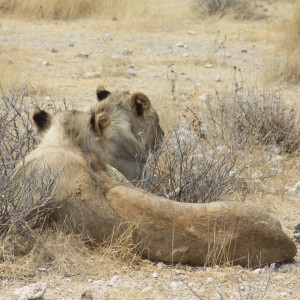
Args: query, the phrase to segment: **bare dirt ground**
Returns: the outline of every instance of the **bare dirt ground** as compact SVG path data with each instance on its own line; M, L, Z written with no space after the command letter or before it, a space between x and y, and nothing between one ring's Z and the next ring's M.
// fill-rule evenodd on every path
M10 16L0 16L0 80L3 87L22 85L28 85L28 99L33 95L50 107L61 104L64 100L83 110L95 100L95 90L99 83L112 90L142 91L150 97L162 120L162 125L167 132L182 114L186 106L197 110L206 94L213 98L216 89L220 92L230 89L236 80L258 87L263 80L263 71L265 64L274 51L283 35L282 24L289 20L293 12L293 3L288 1L261 2L262 19L237 20L232 16L202 17L188 14L176 15L176 19L172 20L172 12L178 12L184 3L175 1L165 23L156 17L151 25L151 14L145 23L132 17L131 21L114 20L97 17L67 21L25 20ZM300 257L299 252L294 263L254 270L235 267L209 267L169 266L144 260L137 263L116 265L112 263L109 269L106 262L104 269L90 275L73 272L53 272L48 265L42 266L32 273L22 276L1 272L0 285L0 300L14 299L13 292L19 287L39 281L48 283L44 299L229 299L300 299ZM298 155L285 158L285 171L281 176L269 182L250 197L254 201L262 203L270 213L279 218L285 231L292 237L293 227L300 222L300 196L289 197L281 192L295 184L300 178L300 161ZM280 92L289 104L298 101L300 85L281 85L271 84L273 88ZM176 74L175 93L171 92L172 85L171 68Z

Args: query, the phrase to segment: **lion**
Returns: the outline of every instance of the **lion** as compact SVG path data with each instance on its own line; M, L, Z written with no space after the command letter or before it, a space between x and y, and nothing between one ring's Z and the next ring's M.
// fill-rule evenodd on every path
M140 92L131 94L128 92L114 92L112 93L101 86L99 86L96 91L98 103L92 106L91 111L94 113L105 112L109 114L111 118L111 134L108 141L108 151L110 155L110 164L125 176L132 184L136 185L142 177L146 161L150 151L155 151L159 146L164 136L164 132L159 123L159 118L157 112L152 106L150 99L144 94Z
M51 213L47 222L55 222L59 224L68 224L68 228L77 233L86 233L96 243L101 243L117 232L121 234L130 230L133 242L142 256L151 260L174 264L178 263L196 265L219 264L238 264L244 266L253 267L292 259L296 254L296 245L282 230L280 223L256 205L231 201L205 204L180 203L157 196L128 184L119 182L109 174L107 158L109 131L114 119L106 112L95 112L64 111L54 116L37 108L32 115L37 129L43 133L40 144L18 164L12 179L17 185L23 176L35 183L41 178L58 174L56 184L52 184L53 193L52 202L55 208Z

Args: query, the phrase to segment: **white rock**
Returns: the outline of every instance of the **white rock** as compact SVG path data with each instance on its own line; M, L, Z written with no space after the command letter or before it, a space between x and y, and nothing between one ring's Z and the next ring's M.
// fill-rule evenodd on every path
M294 186L289 188L288 186L286 189L286 193L287 195L295 198L295 199L299 199L300 197L300 181L298 181Z
M253 269L253 273L259 274L264 273L267 271L263 268L258 268L254 270Z
M127 72L128 75L131 76L136 76L136 72L132 69L128 69Z
M152 275L153 278L157 279L159 276L160 275L156 272L155 271Z
M200 99L204 101L208 101L209 99L209 94L207 93L203 93L200 97Z
M177 47L182 47L182 49L185 45L182 41L178 41L176 44Z
M44 97L44 101L48 102L51 101L51 96L48 95ZM39 270L40 270L40 269L39 268Z
M220 75L216 75L215 80L215 82L220 82L221 80L221 79Z
M179 289L180 285L180 282L174 281L170 283L170 287L173 289Z
M197 34L196 31L190 30L189 31L188 29L187 34L192 35L196 35Z
M18 298L18 300L28 300L42 298L46 290L47 286L48 285L44 282L38 282L31 284L15 290L14 293Z
M158 268L161 269L165 268L167 266L162 262L158 262L157 265Z
M98 78L102 75L98 72L88 72L84 74L83 77L83 78L87 79Z
M206 68L210 69L213 68L213 64L206 64L205 67Z
M211 277L208 277L207 279L207 283L211 283L215 280Z
M49 61L47 60L45 60L41 63L43 63L43 65L49 65Z

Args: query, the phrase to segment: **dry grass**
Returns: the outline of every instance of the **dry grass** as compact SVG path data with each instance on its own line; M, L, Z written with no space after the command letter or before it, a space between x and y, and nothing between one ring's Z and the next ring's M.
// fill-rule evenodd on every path
M237 19L260 19L265 17L263 10L263 8L248 0L196 0L194 6L195 8L202 17L203 14L214 15L221 15L221 17L225 15L233 15Z
M147 27L155 27L163 24L169 26L175 25L182 16L191 15L190 3L185 1L162 1L116 0L68 0L64 1L54 0L0 0L0 13L7 15L8 14L27 19L69 20L72 19L88 17L90 16L105 19L110 19L131 26L139 25L143 24Z
M284 25L284 35L283 40L280 41L278 47L275 51L273 58L267 62L263 75L263 82L272 82L279 83L281 82L294 84L298 84L300 80L300 47L299 43L300 35L300 3L299 1L294 4L295 7L294 12L292 19L288 23Z

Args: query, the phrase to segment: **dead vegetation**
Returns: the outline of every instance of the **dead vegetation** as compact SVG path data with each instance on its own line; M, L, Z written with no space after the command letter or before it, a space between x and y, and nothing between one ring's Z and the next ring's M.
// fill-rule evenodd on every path
M265 69L263 74L263 78L264 82L281 83L285 83L298 84L300 80L300 48L299 44L300 34L300 2L296 1L294 5L295 7L292 19L285 24L283 30L283 38L279 42L277 49L275 49L273 57L266 63Z

